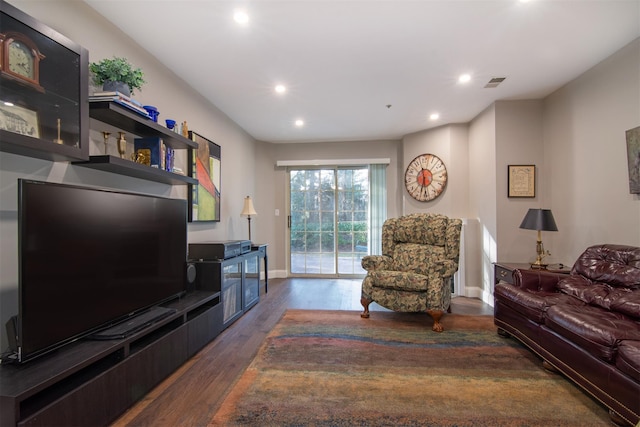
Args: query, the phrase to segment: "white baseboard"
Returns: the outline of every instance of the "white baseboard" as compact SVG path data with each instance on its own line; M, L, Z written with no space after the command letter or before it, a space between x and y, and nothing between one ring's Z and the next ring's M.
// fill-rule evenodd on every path
M494 303L492 295L486 292L480 287L466 287L465 290L464 295L460 295L469 298L474 298L481 299L485 303L493 307Z
M288 276L287 271L285 270L269 270L269 278L287 278Z
M476 298L481 299L482 293L482 289L478 287L465 287L464 294L460 296L462 296L472 298Z

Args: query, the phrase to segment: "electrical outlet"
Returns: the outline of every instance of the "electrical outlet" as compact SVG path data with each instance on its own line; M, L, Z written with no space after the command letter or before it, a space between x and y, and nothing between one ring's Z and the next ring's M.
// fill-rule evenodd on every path
M275 209L275 216L279 216L280 212L279 209Z

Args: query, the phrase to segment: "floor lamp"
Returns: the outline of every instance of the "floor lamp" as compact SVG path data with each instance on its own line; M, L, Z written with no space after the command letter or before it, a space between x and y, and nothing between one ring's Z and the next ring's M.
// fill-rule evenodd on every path
M548 209L529 209L522 222L519 228L533 230L537 230L537 240L536 249L537 257L535 262L531 264L531 268L546 269L547 265L543 263L543 259L546 255L542 242L541 235L541 231L558 231L552 212Z
M241 213L241 216L247 216L248 222L248 227L249 241L251 241L251 216L253 215L257 215L257 212L255 210L251 199L250 196L246 196L244 200L244 204L243 209Z

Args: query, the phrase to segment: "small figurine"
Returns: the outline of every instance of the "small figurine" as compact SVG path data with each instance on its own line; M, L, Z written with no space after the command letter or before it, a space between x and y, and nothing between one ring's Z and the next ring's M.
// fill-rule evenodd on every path
M63 145L62 144L64 143L62 139L61 138L61 120L59 117L57 120L57 138L55 139L54 140L55 143Z
M104 147L104 154L107 155L108 153L108 141L110 134L110 132L103 131Z
M187 121L184 121L182 124L182 135L187 138L189 137L189 132L188 128Z
M150 162L151 158L150 151L149 149L139 149L134 153L132 155L132 159L134 162L150 166Z
M120 155L120 157L124 159L125 157L124 158L126 151L126 144L127 142L125 136L125 132L119 132L119 138L117 142L118 151Z

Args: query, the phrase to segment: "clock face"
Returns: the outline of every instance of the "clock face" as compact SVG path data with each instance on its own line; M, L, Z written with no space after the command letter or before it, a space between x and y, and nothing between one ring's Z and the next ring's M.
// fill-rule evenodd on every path
M33 80L35 77L35 72L34 63L35 59L33 53L26 45L19 41L12 41L8 48L9 52L9 70L18 75L26 77Z
M437 156L430 154L422 154L413 159L409 164L405 173L405 186L409 194L415 199L419 201L429 201L438 197L444 189L447 181L447 172L444 163Z

